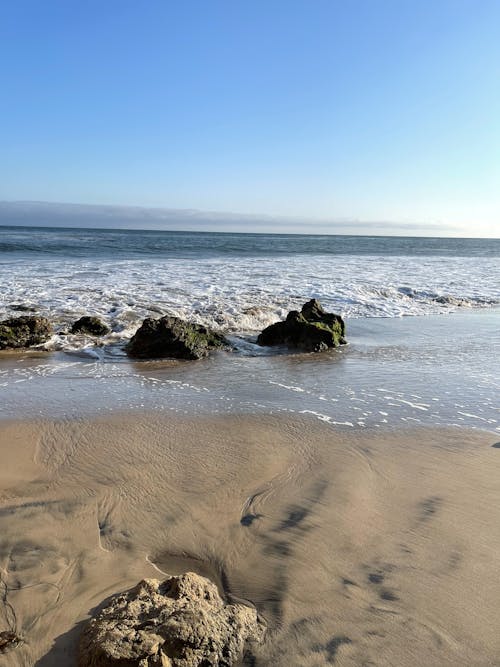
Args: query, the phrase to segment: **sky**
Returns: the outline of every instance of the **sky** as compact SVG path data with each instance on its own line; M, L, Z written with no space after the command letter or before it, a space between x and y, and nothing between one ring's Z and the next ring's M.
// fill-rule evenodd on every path
M304 227L340 222L355 230L409 229L436 230L437 235L500 236L500 2L496 0L230 0L146 0L8 0L0 4L0 200L58 202L228 212L241 215L242 231L252 231L252 214L304 220Z

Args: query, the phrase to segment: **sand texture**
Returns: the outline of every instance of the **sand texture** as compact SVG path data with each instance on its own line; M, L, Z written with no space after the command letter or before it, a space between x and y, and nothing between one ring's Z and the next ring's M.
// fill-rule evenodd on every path
M316 420L263 416L175 419L156 414L139 414L109 418L0 424L0 631L14 631L23 638L18 646L0 656L0 667L75 665L77 639L89 614L111 595L129 589L141 579L192 571L211 578L228 601L253 602L267 629L265 643L245 658L253 666L449 666L500 665L500 452L491 433L461 430L368 431L342 432Z

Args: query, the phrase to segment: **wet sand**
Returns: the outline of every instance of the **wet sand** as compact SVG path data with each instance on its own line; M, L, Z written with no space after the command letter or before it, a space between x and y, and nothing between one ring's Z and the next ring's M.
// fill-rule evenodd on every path
M146 413L108 418L0 423L0 630L14 630L24 638L21 645L0 657L1 667L74 665L76 641L83 621L107 596L130 587L141 578L192 570L212 577L227 596L252 601L268 625L267 642L246 661L254 666L415 666L500 665L500 449L493 446L499 436L480 431L428 429L342 432L316 420L268 415L185 418Z

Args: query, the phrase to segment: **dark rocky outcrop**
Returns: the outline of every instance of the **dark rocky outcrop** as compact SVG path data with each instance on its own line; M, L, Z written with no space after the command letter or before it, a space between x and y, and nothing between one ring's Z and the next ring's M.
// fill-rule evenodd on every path
M300 311L290 311L285 320L271 325L264 329L258 337L257 341L259 345L266 346L284 345L306 351L319 352L345 343L345 323L340 315L325 312L319 302L314 299L305 304Z
M142 581L130 592L114 596L102 610L84 628L80 642L78 667L203 667L229 667L240 662L247 641L262 641L265 627L258 621L256 609L240 604L226 604L220 597L216 586L207 579L192 572L162 581L147 579Z
M35 316L22 316L4 320L0 322L0 349L7 349L24 348L44 343L48 340L52 332L52 328L49 321L45 317Z
M163 358L167 357L194 360L207 356L212 349L228 348L229 344L223 336L203 326L187 322L179 318L169 316L165 316L159 319L146 319L127 345L125 349L129 356L139 358Z
M102 336L108 334L110 330L99 318L90 316L83 316L72 325L71 332L72 334L79 333L95 336Z

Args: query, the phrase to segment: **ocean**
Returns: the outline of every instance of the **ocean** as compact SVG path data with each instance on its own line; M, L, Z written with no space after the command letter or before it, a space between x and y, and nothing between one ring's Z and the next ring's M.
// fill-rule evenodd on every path
M500 239L470 239L246 234L0 227L0 319L32 310L51 318L56 332L43 351L1 355L0 364L1 414L78 414L80 410L107 411L151 408L200 413L275 411L307 413L329 423L346 428L381 427L414 423L467 426L499 430ZM164 362L129 362L122 348L145 317L160 317L163 313L188 318L224 332L236 346L236 353L219 353L210 359L192 364ZM277 355L255 345L256 333L313 297L319 299L325 308L346 318L349 346L324 355ZM113 332L100 341L66 333L70 324L85 313L100 316Z
M500 515L500 240L345 237L0 228L0 318L34 312L50 317L56 332L42 348L0 352L0 551L2 595L0 630L8 629L18 644L0 655L0 667L76 667L82 627L110 595L132 589L138 581L192 571L212 580L226 600L253 604L267 630L264 644L249 646L242 664L255 667L323 666L332 664L467 667L496 664L500 649L498 630ZM129 359L122 348L144 318L174 314L215 327L227 335L235 347L196 361ZM348 345L316 354L262 348L255 343L259 330L314 297L345 318ZM70 324L84 314L100 316L113 330L101 339L67 333ZM145 631L142 619L128 634L139 639ZM157 653L159 633L146 648Z

